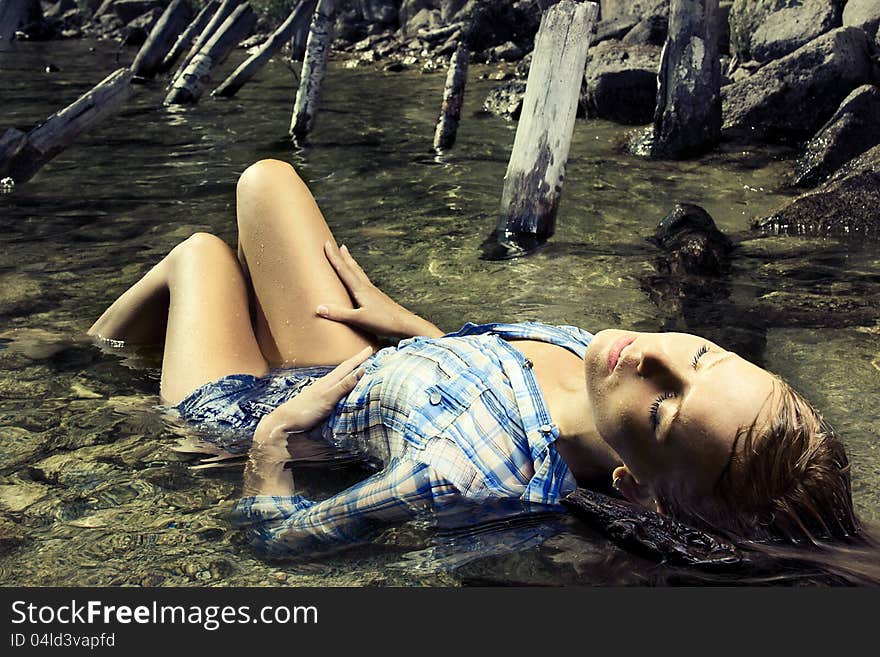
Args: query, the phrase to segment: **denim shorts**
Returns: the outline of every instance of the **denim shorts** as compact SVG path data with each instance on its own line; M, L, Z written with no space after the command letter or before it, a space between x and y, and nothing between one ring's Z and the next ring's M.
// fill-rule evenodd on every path
M245 374L233 374L200 386L174 408L184 420L196 424L209 430L211 442L231 453L244 453L249 449L253 434L261 418L298 394L316 379L331 371L333 366L315 366L309 367L275 370L262 377Z

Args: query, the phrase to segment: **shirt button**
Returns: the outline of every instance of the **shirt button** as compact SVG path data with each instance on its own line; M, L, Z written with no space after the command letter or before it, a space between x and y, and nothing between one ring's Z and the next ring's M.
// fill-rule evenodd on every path
M528 359L525 359L523 363L523 367L527 369L532 369L533 365L532 361Z
M429 402L433 405L438 405L441 403L442 399L441 395L437 391L430 393L429 398Z
M548 424L544 424L539 427L539 431L542 433L547 434L552 432L552 425Z

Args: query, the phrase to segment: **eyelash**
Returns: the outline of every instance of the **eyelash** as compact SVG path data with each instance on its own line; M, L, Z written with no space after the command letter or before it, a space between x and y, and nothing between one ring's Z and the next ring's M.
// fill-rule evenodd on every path
M692 361L692 366L696 370L699 359L709 351L709 349L706 345L702 345L698 350Z
M659 424L659 408L663 401L676 396L674 392L666 392L657 397L651 405L649 414L652 427L656 430ZM704 345L699 348L692 361L693 368L696 369L698 364L699 359L709 351L708 346Z
M659 424L659 419L658 415L660 406L663 401L670 398L675 397L675 393L671 392L665 392L656 398L650 407L650 419L652 427L656 430Z

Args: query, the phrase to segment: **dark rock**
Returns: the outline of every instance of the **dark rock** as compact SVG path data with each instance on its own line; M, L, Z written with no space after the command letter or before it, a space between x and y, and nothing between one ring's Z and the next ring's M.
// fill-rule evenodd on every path
M751 227L767 232L804 235L849 235L855 237L877 239L880 235L880 214L876 211L880 206L880 144L847 163L828 180L817 188L803 194L766 217L755 220Z
M865 85L855 90L846 98L833 116L808 143L804 155L798 160L790 185L800 187L813 187L826 179L843 164L863 153L880 142L880 89L870 85Z
M125 27L125 35L122 41L123 45L138 46L142 45L146 40L155 23L159 20L164 10L159 7L155 7L129 22Z
M515 120L519 119L526 88L526 81L519 79L515 79L506 82L490 91L483 105L484 111L505 118Z
M60 0L60 1L50 6L44 13L44 18L59 18L71 10L78 10L78 6L75 0Z
M629 44L646 44L662 46L666 40L668 32L669 0L663 0L651 8L639 21L636 25L623 36L622 41Z
M154 9L158 8L162 9L162 3L157 0L115 0L112 9L123 24L128 24L136 18Z
M618 41L607 41L589 49L585 75L585 95L584 102L588 116L618 121L625 124L636 125L650 123L653 119L656 102L657 86L657 73L660 61L661 48L657 46L624 44Z
M493 56L496 60L503 61L516 61L523 57L523 51L516 45L511 40L492 49Z
M613 19L621 16L634 17L638 20L653 8L657 4L657 0L603 0L600 2L601 10L601 19L606 20Z
M654 235L647 240L664 250L664 255L658 268L661 274L666 274L678 277L695 275L704 276L717 276L729 271L730 256L733 246L731 240L718 229L710 215L700 206L688 203L676 204L672 211L660 221Z
M794 52L759 69L751 76L722 88L724 130L752 139L776 141L800 141L812 135L834 112L845 97L855 88L870 81L874 75L870 43L864 31L852 27L837 29L814 40Z
M822 34L841 25L840 1L833 0L734 0L730 13L731 52L744 60L753 59L764 62L785 56Z
M877 33L880 28L880 3L875 0L848 0L843 10L842 19L843 26L851 26L858 27L866 31L869 35Z
M622 16L607 20L603 20L596 24L595 34L591 46L608 40L619 40L638 25L639 21L637 18L630 16Z

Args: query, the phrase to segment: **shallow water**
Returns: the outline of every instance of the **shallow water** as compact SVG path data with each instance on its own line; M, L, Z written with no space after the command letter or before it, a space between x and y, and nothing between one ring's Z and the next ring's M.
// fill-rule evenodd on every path
M162 109L160 85L142 88L123 110L83 137L11 194L0 196L0 384L0 585L404 585L676 583L689 581L690 574L658 566L624 553L570 517L558 516L438 532L416 524L387 530L376 543L293 562L268 562L251 553L225 518L241 487L239 470L191 470L197 460L170 449L188 430L155 412L159 359L155 350L100 351L82 333L109 303L179 241L198 229L217 233L234 245L234 182L248 163L268 156L292 162L311 186L339 240L347 244L375 282L396 298L450 331L465 322L538 320L579 325L594 331L611 326L654 330L682 328L724 338L801 388L842 432L852 456L855 502L865 518L880 519L880 459L876 437L880 407L880 330L868 300L877 297L880 267L875 247L830 239L761 237L748 233L748 222L785 199L774 191L791 164L784 152L743 151L727 144L720 155L684 163L645 163L620 154L617 146L626 129L607 122L577 121L556 232L548 247L525 259L494 263L478 259L480 242L493 229L515 124L477 113L493 82L479 77L491 70L473 66L457 145L449 154L435 157L430 148L444 73L387 73L332 65L310 145L295 150L286 140L295 76L279 57L232 100L205 99L193 108ZM20 43L0 56L0 127L31 128L135 55L105 42ZM658 298L653 249L644 239L677 201L698 202L740 243L731 277L715 290L716 303L676 309ZM355 469L325 473L313 469L298 473L299 484L318 496L362 475ZM816 298L848 299L852 313L803 313L792 295L809 292ZM222 70L230 70L244 55L238 51ZM43 73L50 62L61 72Z

